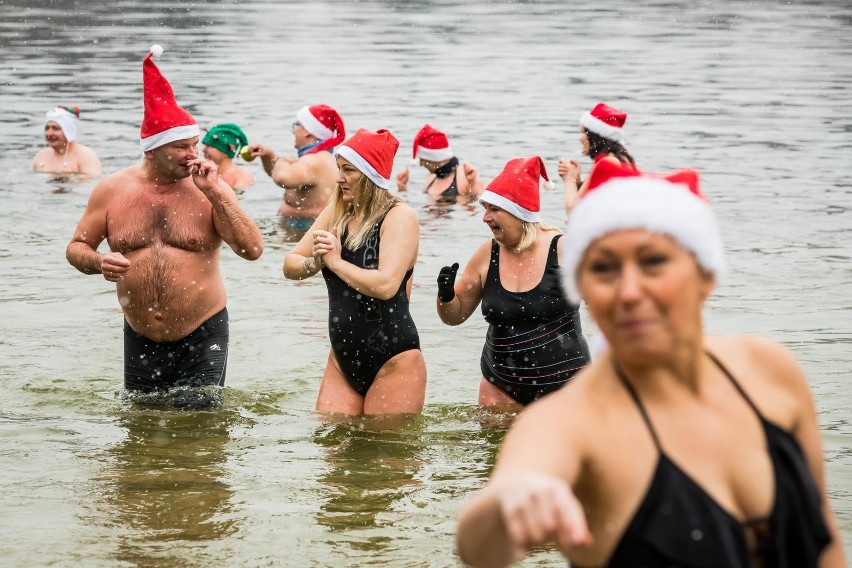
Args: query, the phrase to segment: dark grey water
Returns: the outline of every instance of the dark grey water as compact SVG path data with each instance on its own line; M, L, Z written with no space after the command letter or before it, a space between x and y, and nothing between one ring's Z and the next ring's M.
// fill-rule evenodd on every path
M141 60L153 42L167 48L159 63L183 103L205 127L225 120L240 123L251 138L288 153L294 112L304 104L329 103L342 113L349 129L389 127L402 141L397 167L406 165L412 136L427 121L449 133L455 150L490 180L509 158L540 153L554 176L559 156L579 156L577 117L601 99L628 111L628 146L643 167L656 171L688 166L702 170L704 189L716 205L730 255L730 274L707 310L711 332L767 334L791 347L810 378L823 429L830 495L848 542L852 531L852 427L849 423L852 285L849 165L852 152L852 9L843 1L630 2L611 8L559 2L78 2L5 0L0 6L0 167L5 174L0 184L0 376L5 392L0 402L0 557L6 565L166 566L444 566L456 564L452 542L456 514L466 495L483 484L505 429L475 408L479 357L485 327L478 317L458 328L445 328L434 314L434 278L441 265L465 260L488 234L476 207L433 207L415 190L406 197L420 213L423 233L412 304L430 374L426 411L418 420L394 432L322 423L311 413L327 350L325 287L321 280L284 282L280 266L289 247L274 218L281 193L253 162L258 183L241 200L265 233L266 253L256 264L222 254L233 328L225 406L218 412L179 413L128 406L116 393L121 384L121 313L109 283L79 274L65 262L64 251L93 183L56 183L26 170L41 141L42 116L55 103L83 107L80 141L97 149L108 172L139 160L138 131L141 118ZM561 224L560 192L543 195L545 218ZM529 566L561 565L557 555L543 553L526 562Z

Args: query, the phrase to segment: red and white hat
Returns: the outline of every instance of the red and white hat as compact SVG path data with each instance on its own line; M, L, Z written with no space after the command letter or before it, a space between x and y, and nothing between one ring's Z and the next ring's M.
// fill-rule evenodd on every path
M539 182L541 177L545 180L547 189L551 189L554 185L550 181L541 158L537 156L526 158L515 158L506 163L503 170L486 188L479 198L480 202L497 206L524 221L533 223L541 221L540 208Z
M311 134L322 142L306 153L309 154L332 148L340 144L345 138L345 127L342 119L336 110L326 105L321 104L310 106L305 106L298 111L296 117L300 124Z
M447 136L442 132L426 124L421 129L416 135L413 142L412 160L424 159L433 162L440 162L451 159L454 155Z
M140 133L140 140L143 151L149 151L171 142L195 137L200 135L200 130L195 120L190 113L178 105L171 86L151 58L160 56L164 49L158 45L154 45L143 61L143 89L144 115Z
M627 118L627 114L602 102L596 105L592 110L581 115L580 124L587 129L592 132L610 140L618 142L623 141L623 126Z
M600 161L590 176L587 191L572 208L568 221L561 264L565 275L563 279L570 302L579 303L581 298L576 284L576 272L588 246L597 239L613 231L629 229L645 229L670 236L694 255L699 265L719 280L725 269L724 249L717 220L710 204L699 189L699 175L695 170L685 169L664 176L637 171L632 166L605 161Z
M391 187L391 179L394 158L399 147L399 141L389 130L383 129L372 132L365 129L360 129L334 152L348 161L378 186L389 191Z

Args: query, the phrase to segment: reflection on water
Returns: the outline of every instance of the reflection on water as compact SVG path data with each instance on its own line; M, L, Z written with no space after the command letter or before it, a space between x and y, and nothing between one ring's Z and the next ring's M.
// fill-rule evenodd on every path
M416 491L421 482L416 477L423 465L422 453L423 420L411 419L405 427L392 429L384 428L367 419L340 424L329 423L317 429L311 440L325 449L324 457L328 468L319 478L321 486L318 491L322 502L316 515L316 521L334 534L333 540L338 541L343 538L350 547L367 552L379 552L392 541L385 530L373 530L393 526L399 519L399 513L394 511L394 506Z
M100 507L105 508L104 515L123 535L117 541L114 557L117 562L127 562L135 566L172 566L195 565L207 542L220 540L238 530L233 520L226 518L231 509L230 501L234 492L225 480L224 469L226 458L225 446L229 439L229 430L238 416L228 412L193 413L157 411L135 408L122 411L117 424L127 432L122 442L106 450L107 467L100 479L104 486Z

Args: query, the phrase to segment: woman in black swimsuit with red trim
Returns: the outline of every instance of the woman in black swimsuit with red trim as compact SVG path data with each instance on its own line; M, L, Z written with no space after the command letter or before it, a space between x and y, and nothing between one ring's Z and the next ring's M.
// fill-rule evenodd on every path
M608 177L596 175L572 211L565 237L566 247L562 261L569 298L583 300L609 343L610 351L578 374L567 386L521 413L508 433L488 485L465 506L458 523L457 542L461 558L472 566L506 566L543 544L554 544L573 566L595 567L780 568L842 568L845 564L842 542L826 493L820 432L806 378L789 352L777 343L754 337L707 337L703 333L702 308L724 268L723 248L715 216L698 188L698 174L687 169L665 177L641 174L629 167Z

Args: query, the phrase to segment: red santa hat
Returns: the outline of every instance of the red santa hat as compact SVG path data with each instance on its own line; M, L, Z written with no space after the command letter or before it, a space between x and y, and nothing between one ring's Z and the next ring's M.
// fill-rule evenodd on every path
M440 162L451 159L454 155L447 136L442 132L426 124L421 129L416 135L413 142L412 160L416 162L417 160L421 159L433 162Z
M660 175L641 172L629 165L601 161L595 167L589 179L588 189L572 208L568 222L561 264L565 274L564 280L569 299L579 304L580 296L576 284L576 272L588 246L600 237L617 230L642 229L668 235L693 254L701 267L719 280L725 269L724 249L717 220L710 204L699 189L699 175L695 170L685 169L666 175Z
M399 141L389 130L383 129L372 132L365 129L359 129L356 133L340 146L335 153L348 161L378 186L389 191L391 187L391 179L394 158L399 147Z
M580 119L580 125L592 132L610 140L618 142L623 141L623 127L627 118L627 114L602 102L596 105L591 111L583 114Z
M143 89L144 115L140 133L140 140L143 151L149 151L171 142L195 137L200 135L200 130L195 120L190 113L178 105L171 86L153 61L153 57L159 57L164 49L158 45L154 45L143 61Z
M547 182L545 188L550 189L554 186L550 181L541 158L537 156L526 158L516 158L511 160L505 165L503 170L486 188L479 198L480 202L497 206L524 221L533 223L541 221L540 208L539 182L541 177Z
M339 114L330 106L321 104L310 106L305 106L298 111L296 117L299 123L311 134L322 142L306 153L309 154L332 148L340 144L345 138L345 129L343 121Z

